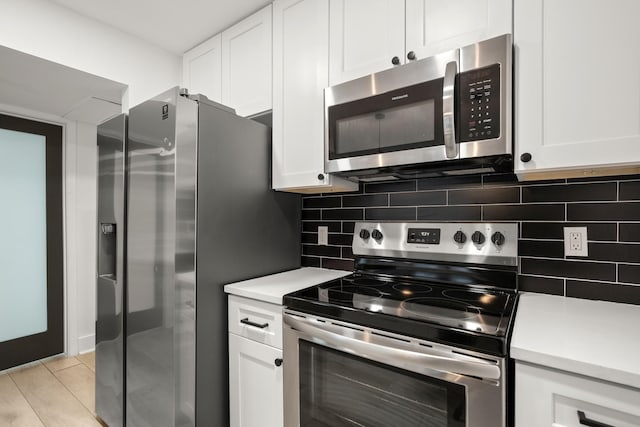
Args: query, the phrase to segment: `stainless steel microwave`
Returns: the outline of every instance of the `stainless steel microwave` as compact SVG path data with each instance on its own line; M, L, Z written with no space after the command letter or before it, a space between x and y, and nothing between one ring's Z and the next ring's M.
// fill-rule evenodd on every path
M325 168L326 172L364 181L392 178L403 178L507 170L512 168L512 36L507 34L390 69L325 89Z

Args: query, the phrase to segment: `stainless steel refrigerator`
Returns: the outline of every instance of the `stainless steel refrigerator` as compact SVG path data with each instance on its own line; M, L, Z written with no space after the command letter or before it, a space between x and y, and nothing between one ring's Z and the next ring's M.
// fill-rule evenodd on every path
M98 231L96 354L96 415L109 426L228 426L227 307L223 284L300 267L300 199L297 195L275 192L270 189L271 163L270 129L262 124L235 115L232 110L199 96L182 96L179 88L174 88L131 109L128 117L121 115L98 126Z

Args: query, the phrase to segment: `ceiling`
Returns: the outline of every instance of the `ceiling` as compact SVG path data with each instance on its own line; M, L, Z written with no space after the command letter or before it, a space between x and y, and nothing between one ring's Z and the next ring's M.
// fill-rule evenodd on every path
M121 98L126 85L71 68L8 48L0 45L0 61L2 68L0 75L0 101L4 104L21 108L94 124L121 112Z
M112 0L108 1L86 0L49 0L83 15L111 26L149 42L176 54L181 54L269 4L272 0L192 0L170 1L144 0Z

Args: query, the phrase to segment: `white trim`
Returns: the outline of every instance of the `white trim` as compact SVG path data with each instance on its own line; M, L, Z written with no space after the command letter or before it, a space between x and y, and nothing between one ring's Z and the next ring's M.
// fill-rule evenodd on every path
M82 354L94 351L95 349L95 334L91 334L79 337L77 341L78 350L78 354Z
M77 127L75 122L69 122L65 134L65 145L63 161L64 167L64 197L65 202L64 213L64 259L65 289L65 327L66 335L65 351L67 355L76 355L78 351L77 337L78 333L77 321L78 317L77 285L78 281L75 263L70 261L77 259L76 245L71 225L76 223L76 212L73 208L76 204L76 181L75 177L77 164Z

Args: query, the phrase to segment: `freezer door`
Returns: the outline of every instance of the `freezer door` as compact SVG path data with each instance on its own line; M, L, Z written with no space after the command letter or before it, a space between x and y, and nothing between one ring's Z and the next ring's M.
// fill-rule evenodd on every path
M125 206L125 158L127 123L127 116L122 114L98 126L97 135L98 156L97 245L97 290L96 351L96 380L95 384L96 406L96 415L111 427L123 426L124 361L123 344L123 291L125 284L124 266Z

